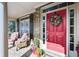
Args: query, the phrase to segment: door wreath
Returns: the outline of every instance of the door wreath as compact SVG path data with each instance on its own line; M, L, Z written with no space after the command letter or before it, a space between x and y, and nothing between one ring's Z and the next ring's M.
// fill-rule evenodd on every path
M60 25L63 19L61 18L63 17L58 14L56 12L52 17L51 15L50 21L52 25L56 26Z

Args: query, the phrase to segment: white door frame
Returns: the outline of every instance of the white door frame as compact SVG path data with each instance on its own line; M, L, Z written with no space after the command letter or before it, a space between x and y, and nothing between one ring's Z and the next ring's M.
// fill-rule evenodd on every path
M74 49L73 53L72 53L74 57L77 56L76 51L75 47L76 48L77 39L76 35L77 37L77 13L76 15L77 11L77 6L76 8L77 4L73 4L75 5L68 6L68 22L70 22L69 15L69 10L74 9ZM69 32L68 36L69 34L68 39L69 37L68 43L68 47L70 43L69 44L70 41L70 23L67 24L69 24L68 26L69 30L68 28ZM69 46L68 49L68 55L69 57L70 48Z
M54 10L44 13L42 13L42 16L45 16L45 20L46 20L46 15L49 13L54 12L60 10L66 9L67 13L65 14L68 14L68 10L67 12L68 7L65 7L61 8ZM66 38L67 42L66 40L66 45L67 49L66 47L66 52L67 54L65 55L68 55L68 49L67 51L68 45L67 45L68 41L68 37L67 39L68 36L67 37L68 32L68 27L66 26L67 32L66 30L67 34L66 32ZM63 54L56 52L54 53L58 54L62 54L60 55L65 56ZM47 39L45 42L45 46L47 47L47 41L46 43ZM68 17L65 18L68 19ZM45 37L47 35L46 33ZM46 32L46 27L45 30ZM65 21L67 22L67 20ZM67 23L65 24L67 25ZM42 23L42 22L41 21L41 23ZM45 22L45 23L46 23L47 22ZM42 34L43 34L43 33L42 32ZM41 36L42 36L42 35L41 34Z
M51 13L51 12L54 12L59 10L66 9L67 11L66 11L67 13L66 13L67 17L66 18L67 20L66 20L66 32L68 32L66 33L66 56L68 56L68 41L69 41L69 19L68 19L68 8L69 8L69 6L57 9L59 9L54 10L44 13L41 14L41 23L42 23L42 16L45 16L45 20L46 20L46 15L47 15L47 13ZM44 43L45 47L47 47L47 44L45 39L45 44ZM41 30L41 34L43 34L42 30ZM42 29L42 25L41 25L41 29ZM42 35L41 35L41 39L42 39ZM74 6L75 4L71 6ZM46 31L46 28L45 28L45 31ZM45 35L45 38L47 34ZM46 22L45 23L46 23ZM46 26L45 27L46 27Z

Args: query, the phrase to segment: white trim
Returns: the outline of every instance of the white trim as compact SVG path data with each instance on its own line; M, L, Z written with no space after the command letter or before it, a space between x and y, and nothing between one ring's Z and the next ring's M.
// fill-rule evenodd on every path
M76 24L77 26L76 31L77 29L76 34L76 40L77 38L76 42L76 46L78 44L79 40L79 2L77 5L77 13L76 11L77 15L77 19ZM77 52L76 53L77 55Z
M72 54L69 53L70 52L70 47L68 47L68 54L73 56L77 56L75 48L76 48L76 41L78 40L76 39L76 29L77 27L76 26L77 26L76 22L77 21L76 18L77 18L77 15L76 15L76 4L72 5L68 7L68 13L69 13L69 10L74 9L74 51L72 52ZM68 14L68 18L69 20L68 21L69 23L68 23L69 24L69 29L68 30L69 30L69 34L68 35L69 35L69 42L68 42L68 46L69 46L70 43L70 19L69 19L69 14ZM73 55L72 55L73 54Z
M67 24L66 29L66 56L68 56L69 52L68 48L70 47L68 46L69 40L69 30L70 32L69 27L70 29L69 24L69 19L68 14L69 16L68 11L69 7L72 6L74 6L78 3L75 4L61 8L54 10L44 13L43 12L41 16L44 15L46 16L48 13L54 12L59 10L66 9L67 10L66 13L67 11L66 16L67 14L66 19L66 26ZM46 8L42 8L41 11L44 9ZM58 52L55 54L60 54ZM76 36L75 34L75 38L76 40ZM46 48L47 46L45 42ZM75 18L76 18L76 17L75 16ZM75 26L76 26L76 25L75 24ZM42 29L42 28L41 27L41 29ZM75 29L76 31L76 28Z
M42 13L44 14L41 14L41 39L43 39L43 20L42 19L44 15L45 17L45 39L46 39L46 14ZM42 44L46 46L46 44L43 44L42 42ZM46 40L45 40L45 41L46 41Z
M69 29L68 23L69 25L68 16L68 6L66 10L67 10L66 13L67 11L66 16L66 56L68 56L68 44L69 35L69 31L68 27Z

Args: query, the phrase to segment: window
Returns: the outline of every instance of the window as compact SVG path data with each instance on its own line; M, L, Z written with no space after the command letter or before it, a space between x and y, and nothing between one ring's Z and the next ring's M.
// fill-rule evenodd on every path
M17 22L9 20L8 23L8 36L12 35L10 34L16 31L16 24L15 23Z
M74 35L70 35L70 42L74 42Z
M73 9L71 10L70 11L70 17L74 17L74 9Z
M70 18L70 25L74 25L74 18Z
M25 33L29 33L29 20L31 19L23 19L25 20L21 20L20 23L20 36L22 36L24 32Z
M43 34L42 36L43 42L44 45L45 43L45 16L43 16L42 21L42 28L43 26L42 30Z
M76 3L74 2L65 2L60 4L59 4L55 6L53 6L43 10L43 13L53 10L64 7L74 4ZM72 9L71 11L73 11Z
M70 50L73 51L74 51L74 9L70 9L72 10L69 10L69 14L70 22Z

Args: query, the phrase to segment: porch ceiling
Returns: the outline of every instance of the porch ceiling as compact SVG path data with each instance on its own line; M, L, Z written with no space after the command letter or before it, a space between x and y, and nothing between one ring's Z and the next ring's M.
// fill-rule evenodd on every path
M8 2L8 18L14 18L15 19L24 15L31 13L35 11L35 7L36 8L49 2Z

